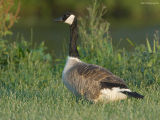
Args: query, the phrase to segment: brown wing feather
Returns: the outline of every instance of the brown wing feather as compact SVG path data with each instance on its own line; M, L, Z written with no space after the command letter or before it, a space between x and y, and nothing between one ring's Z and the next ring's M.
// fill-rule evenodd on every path
M85 63L81 64L76 68L78 68L77 70L79 74L80 75L84 77L86 79L90 81L99 81L101 85L101 88L110 88L114 87L127 88L127 86L124 81L120 78L116 76L109 71L99 66L90 64L83 64Z

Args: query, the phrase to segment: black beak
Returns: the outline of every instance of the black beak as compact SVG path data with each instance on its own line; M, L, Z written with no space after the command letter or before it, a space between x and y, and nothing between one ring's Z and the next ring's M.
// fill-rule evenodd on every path
M54 21L59 22L63 22L63 18L62 17L54 19Z

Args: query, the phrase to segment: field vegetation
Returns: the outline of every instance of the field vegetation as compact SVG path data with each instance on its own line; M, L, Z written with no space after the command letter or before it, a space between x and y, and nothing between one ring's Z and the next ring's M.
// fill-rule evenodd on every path
M79 42L78 48L82 60L89 63L100 65L110 70L110 71L124 79L128 85L133 91L137 91L145 96L144 100L129 99L122 101L114 102L107 104L100 103L94 104L82 98L78 98L71 94L62 83L61 78L62 71L65 63L65 59L58 59L53 60L50 54L45 52L46 47L43 43L32 48L32 42L26 42L22 36L21 42L11 42L5 39L1 35L0 42L0 119L3 120L55 120L96 120L137 120L158 120L160 115L160 73L160 42L158 32L155 32L152 40L146 40L146 45L134 45L135 51L129 52L124 49L116 49L112 44L112 39L109 32L109 23L102 19L107 9L96 2L89 7L88 8L88 13L85 18L79 18ZM133 45L131 41L129 45Z

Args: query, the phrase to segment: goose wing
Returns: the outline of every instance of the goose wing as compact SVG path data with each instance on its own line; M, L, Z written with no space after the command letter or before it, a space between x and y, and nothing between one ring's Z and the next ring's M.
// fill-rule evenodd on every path
M78 74L84 79L91 82L98 82L101 88L101 89L106 88L120 87L121 88L128 88L124 81L120 78L116 76L106 69L96 65L81 63L83 64L78 65L77 70Z

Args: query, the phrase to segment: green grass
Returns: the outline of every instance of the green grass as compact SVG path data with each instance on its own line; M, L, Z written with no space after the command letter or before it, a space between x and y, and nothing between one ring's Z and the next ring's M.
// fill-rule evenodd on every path
M6 40L0 40L0 119L5 120L50 120L54 119L73 120L77 119L80 120L105 120L122 120L126 119L133 120L158 120L160 115L160 101L159 103L160 95L160 51L159 38L157 34L154 35L153 46L151 42L147 41L147 45L136 46L134 51L131 53L126 50L116 50L112 45L112 40L109 34L108 27L109 29L109 24L102 20L104 8L100 9L97 3L88 9L89 13L87 18L80 19L80 30L79 28L81 44L78 47L82 60L87 62L104 66L117 75L124 79L132 90L141 93L146 97L142 100L132 99L104 104L102 103L94 104L82 98L77 98L68 91L61 81L61 74L65 63L64 59L53 65L52 60L50 55L45 53L45 46L42 44L34 48L31 47L32 43L24 41L11 43Z

